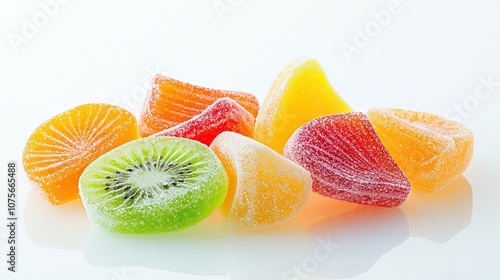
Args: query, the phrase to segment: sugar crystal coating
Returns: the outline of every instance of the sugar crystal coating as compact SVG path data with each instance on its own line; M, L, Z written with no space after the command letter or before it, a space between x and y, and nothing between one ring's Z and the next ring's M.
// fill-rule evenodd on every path
M338 94L330 84L323 70L318 62L314 59L300 58L287 65L279 74L275 80L264 101L256 119L254 138L270 147L281 154L283 150L283 146L294 131L302 125L316 118L332 114L353 111L350 107Z
M232 131L244 135L248 137L252 137L254 128L255 119L252 115L236 102L229 98L220 98L198 115L187 121L152 135L152 137L167 136L186 138L196 140L204 144L209 145L217 135L224 131Z
M225 217L229 226L238 230L249 231L269 228L293 218L307 201L311 191L311 178L308 171L262 144L250 138L231 132L223 132L213 140L211 147L222 162L228 174L229 180L229 188L227 197L221 207L221 211Z
M120 145L140 137L136 118L128 111L120 107L108 104L89 103L77 106L53 117L35 129L27 141L23 154L23 167L28 177L35 187L53 204L61 204L78 197L78 180L85 167L101 155Z
M151 87L140 116L139 121L141 135L145 137L161 131L186 121L199 114L218 99L225 97L229 97L237 102L255 117L259 109L259 103L256 97L249 93L236 91L213 89L199 86L176 80L162 74L158 73L153 78Z
M379 139L365 114L356 112L326 116L316 119L304 125L297 130L288 141L284 149L284 155L288 158L309 170L313 179L313 191L328 197L360 204L390 207L398 206L406 200L410 190L410 183L406 177L391 157Z
M226 195L228 186L227 175L221 163L213 152L205 145L193 140L170 137L159 137L155 138L144 138L127 143L101 156L87 167L80 178L79 187L83 203L91 221L107 231L121 233L149 233L179 230L191 226L209 216L223 201Z
M375 108L368 111L367 115L384 145L408 178L414 190L427 193L437 191L445 187L456 179L468 166L472 158L474 137L472 131L460 123L429 113L401 109L383 108Z

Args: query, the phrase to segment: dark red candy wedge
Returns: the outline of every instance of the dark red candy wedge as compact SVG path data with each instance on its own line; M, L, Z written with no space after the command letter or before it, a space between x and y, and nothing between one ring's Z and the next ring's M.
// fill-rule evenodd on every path
M309 171L313 179L313 191L330 198L361 204L389 207L400 206L406 199L410 191L410 183L383 145L365 114L358 112L346 113L326 116L314 120L297 129L288 141L284 148L284 155Z
M209 145L217 135L224 131L230 131L238 133L248 137L252 137L254 128L255 119L253 115L235 101L229 98L220 98L198 115L189 120L154 134L150 137L171 136L196 140L204 144Z

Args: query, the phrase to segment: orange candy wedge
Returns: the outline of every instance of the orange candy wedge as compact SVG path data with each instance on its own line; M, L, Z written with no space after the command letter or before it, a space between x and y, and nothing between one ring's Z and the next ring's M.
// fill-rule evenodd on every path
M376 108L368 111L367 115L375 130L384 145L410 182L412 190L427 193L435 192L445 187L456 179L468 166L472 158L474 137L472 131L460 123L432 114L401 109L383 108Z
M22 161L24 169L28 177L35 187L42 192L47 199L54 205L58 205L79 197L78 190L78 180L85 167L99 156L124 143L140 138L136 119L131 113L124 109L113 105L92 103L78 106L55 116L35 129L29 138L24 149Z
M228 97L234 100L256 118L259 108L259 103L257 99L254 95L244 92L213 89L199 86L176 80L162 74L156 74L153 79L151 88L147 99L140 116L140 131L142 136L145 137L169 128L186 121L198 115L217 100L221 98Z

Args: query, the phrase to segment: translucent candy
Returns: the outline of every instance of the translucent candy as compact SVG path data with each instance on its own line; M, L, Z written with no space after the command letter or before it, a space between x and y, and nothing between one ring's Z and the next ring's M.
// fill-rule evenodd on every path
M472 159L473 151L473 132L460 123L432 114L399 109L377 108L369 110L367 114L382 142L409 180L414 190L428 193L438 191L455 180L467 167Z
M171 137L159 137L139 139L122 145L103 155L90 164L81 175L79 182L80 194L90 220L101 228L110 232L123 233L152 233L179 230L194 225L207 217L221 205L227 193L228 185L228 179L222 164L209 147L193 140Z
M221 98L208 107L200 114L187 121L152 135L154 137L165 136L169 136L185 138L196 140L204 144L209 145L217 135L224 131L232 131L244 135L248 137L252 137L254 128L255 119L252 114L247 111L235 101L229 98Z
M350 107L336 92L329 82L319 63L315 60L302 58L294 61L285 67L279 74L275 80L268 94L256 119L254 138L270 147L282 155L284 145L293 132L302 125L316 118L332 114L353 111Z
M23 167L28 177L37 189L53 204L61 204L78 197L78 180L83 171L90 163L101 155L122 144L131 141L140 137L136 119L129 111L113 105L105 104L95 104L91 103L78 106L55 116L35 129L27 141L23 154Z
M259 109L259 104L257 99L254 95L243 92L211 89L194 85L173 79L161 74L156 74L153 79L151 88L142 111L139 122L141 135L145 137L161 131L186 121L199 114L218 99L225 97L229 97L237 102L255 117Z
M284 149L284 155L288 158L309 170L313 179L313 191L331 198L362 204L391 207L398 206L406 200L410 190L409 181L391 157L379 139L365 114L357 112L326 116L313 120L297 130L288 141Z
M288 220L295 216L309 198L312 181L308 171L287 159L266 146L254 140L232 132L222 132L214 140L210 147L214 150L226 169L229 179L229 187L228 194L220 209L230 227L239 230L258 230L272 227Z

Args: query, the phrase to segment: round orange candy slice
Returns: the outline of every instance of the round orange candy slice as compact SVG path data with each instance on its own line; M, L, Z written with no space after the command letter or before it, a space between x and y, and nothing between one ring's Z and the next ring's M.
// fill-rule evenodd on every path
M137 120L130 112L120 107L108 104L100 104L92 103L78 106L53 117L35 129L29 138L24 149L22 161L25 172L32 183L53 205L58 205L79 197L78 190L78 181L81 174L86 167L99 156L124 143L140 138Z

